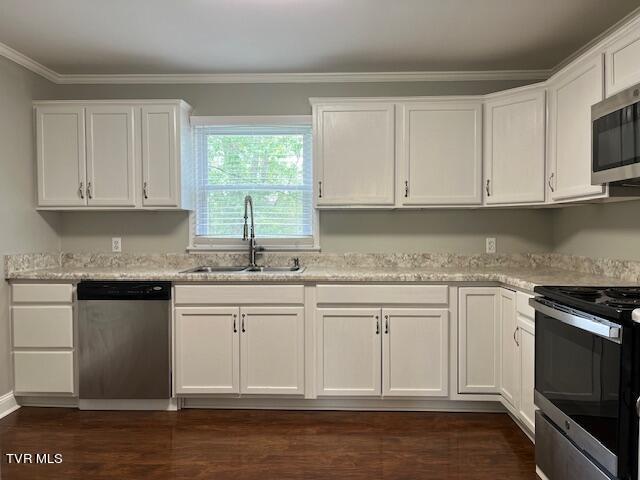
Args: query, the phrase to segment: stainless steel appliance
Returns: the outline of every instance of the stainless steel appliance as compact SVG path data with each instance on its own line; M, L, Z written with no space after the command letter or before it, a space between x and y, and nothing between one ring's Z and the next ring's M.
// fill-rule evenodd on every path
M171 397L170 340L170 312L171 284L167 282L105 282L90 281L79 283L77 290L79 310L78 324L79 338L78 358L79 368L79 399L167 399Z
M540 295L529 302L535 309L536 336L535 341L535 401L540 410L536 418L536 463L550 480L582 480L608 478L627 480L638 480L638 418L637 403L640 396L640 323L633 318L640 320L640 287L536 287L535 292Z
M621 186L634 186L640 183L640 84L639 84L592 106L592 184L610 183Z

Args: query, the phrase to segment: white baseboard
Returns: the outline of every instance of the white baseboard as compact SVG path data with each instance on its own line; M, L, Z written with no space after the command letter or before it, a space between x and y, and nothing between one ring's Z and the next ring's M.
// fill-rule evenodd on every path
M280 398L232 398L180 397L181 408L251 409L294 410L336 410L359 411L416 411L505 413L504 407L498 402L463 401L441 400L363 399L351 399L329 398L324 399Z
M10 414L20 408L12 391L0 397L0 419Z
M541 480L549 480L548 478L536 464L536 473Z

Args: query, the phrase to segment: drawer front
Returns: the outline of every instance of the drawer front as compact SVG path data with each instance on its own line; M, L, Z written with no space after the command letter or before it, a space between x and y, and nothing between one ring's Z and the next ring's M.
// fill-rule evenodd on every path
M304 304L304 286L300 285L175 285L175 304L222 304L241 305L264 304Z
M61 352L39 352L14 352L14 390L16 394L25 393L61 393L74 394L73 356L73 352L69 351Z
M535 317L535 312L534 308L529 305L529 299L534 297L533 296L522 292L517 292L516 303L517 312L521 315L533 320Z
M12 306L13 334L13 347L73 347L73 310L71 305L62 305L58 306Z
M448 305L448 285L319 285L316 289L317 303L322 304L374 304L378 305L415 304Z
M71 303L73 300L73 285L69 283L63 284L12 284L12 301L15 303Z

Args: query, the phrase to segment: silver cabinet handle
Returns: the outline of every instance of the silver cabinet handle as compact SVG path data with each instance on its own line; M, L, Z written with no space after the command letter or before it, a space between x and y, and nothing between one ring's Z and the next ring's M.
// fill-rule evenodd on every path
M517 334L519 330L519 326L514 330L513 337L514 341L519 348L520 345L517 339Z
M405 198L408 198L409 190L408 180L406 180L405 183Z
M380 327L379 318L376 314L375 318L376 320L376 335L379 335L380 333Z
M486 192L487 196L489 196L491 195L490 190L490 179L487 179L486 182Z
M555 173L551 173L551 174L548 181L548 185L552 193L553 192L555 191L553 184L553 180L555 175Z
M90 182L88 182L87 185L87 195L89 199L93 199L92 187L92 183Z
M319 188L319 198L322 198L322 181L320 181L318 182Z
M389 316L387 315L385 315L385 334L389 334Z
M242 314L241 319L241 329L242 333L244 333L246 332L245 327L245 314Z
M148 199L148 184L149 183L145 182L143 184L143 193L144 199Z
M237 333L237 315L235 314L233 314L233 333Z
M84 189L84 183L82 180L79 185L79 194L81 199L83 199L85 198Z

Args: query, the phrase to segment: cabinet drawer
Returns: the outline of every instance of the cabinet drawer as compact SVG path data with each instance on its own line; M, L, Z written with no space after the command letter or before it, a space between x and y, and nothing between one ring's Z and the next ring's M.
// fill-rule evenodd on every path
M73 356L73 352L69 351L61 352L39 352L14 352L14 390L16 394L23 393L63 393L74 394Z
M73 347L73 311L71 305L62 305L58 306L12 306L13 332L13 347Z
M71 303L73 299L73 286L69 283L63 284L12 284L12 301L15 303Z
M304 286L299 285L175 285L175 304L224 304L241 305L264 304L304 304Z
M410 304L431 304L444 305L448 304L448 285L319 285L316 290L318 304L372 304L381 305Z
M535 312L534 308L529 305L529 299L534 297L531 295L520 292L517 292L516 304L517 312L521 315L533 320L535 317Z

